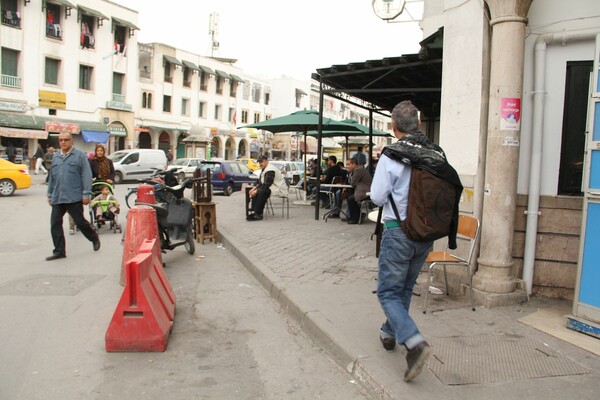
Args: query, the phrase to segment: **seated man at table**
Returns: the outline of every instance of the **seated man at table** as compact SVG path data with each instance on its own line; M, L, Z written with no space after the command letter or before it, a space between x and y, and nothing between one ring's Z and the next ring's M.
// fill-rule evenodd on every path
M346 166L350 174L349 182L353 187L353 193L347 197L349 216L347 223L350 224L357 224L361 217L360 212L360 207L359 203L367 198L367 194L370 190L372 181L372 177L362 164L361 166L355 156L346 161Z
M339 176L340 178L343 176L341 168L337 164L337 160L336 156L329 156L327 159L327 164L328 168L325 172L325 175L321 176L321 184L331 184L334 177ZM325 188L320 191L319 195L321 203L325 207L329 207L329 197L327 193L332 190L328 188Z
M282 196L286 195L286 184L280 170L269 163L266 155L260 155L257 161L262 170L258 181L258 185L251 189L249 193L251 201L250 208L253 212L245 218L249 221L257 221L263 219L263 211L268 199L272 193Z

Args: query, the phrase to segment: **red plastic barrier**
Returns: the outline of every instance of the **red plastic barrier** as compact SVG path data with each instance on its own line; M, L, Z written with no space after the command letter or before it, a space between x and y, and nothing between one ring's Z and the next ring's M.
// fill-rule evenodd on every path
M130 209L128 214L124 240L120 280L121 285L125 286L126 267L126 263L131 259L138 254L139 248L146 239L158 239L158 226L156 212L152 207L140 205Z
M160 249L156 239L146 241L141 247L139 254L127 262L127 282L105 336L105 347L108 352L129 351L150 352L165 351L173 324L175 309L175 297L172 289L164 273L160 259L155 255L160 254Z
M136 204L138 203L155 204L156 202L155 194L153 186L148 184L139 184L136 196Z

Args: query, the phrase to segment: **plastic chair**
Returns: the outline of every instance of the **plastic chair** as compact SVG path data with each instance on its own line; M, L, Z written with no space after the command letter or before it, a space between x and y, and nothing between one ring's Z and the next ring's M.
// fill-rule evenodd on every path
M446 295L449 295L446 269L446 265L457 265L465 267L469 284L470 298L472 310L475 311L473 296L472 277L470 267L471 261L479 234L480 225L478 219L474 217L464 215L460 215L458 224L457 239L469 240L469 250L466 258L462 258L455 254L450 252L448 248L443 252L433 251L429 253L425 262L430 264L428 267L428 276L425 294L425 303L423 313L426 314L428 301L429 288L432 282L433 276L433 268L438 265L443 265L444 273Z

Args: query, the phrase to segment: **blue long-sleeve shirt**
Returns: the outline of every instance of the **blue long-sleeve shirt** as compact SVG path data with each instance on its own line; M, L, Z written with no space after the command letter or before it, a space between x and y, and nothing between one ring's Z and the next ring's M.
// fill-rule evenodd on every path
M401 220L405 220L408 201L408 196L412 167L391 159L385 155L382 155L378 162L371 186L370 193L370 197L373 202L379 206L383 206L382 221L397 220L393 210L389 201L389 194L391 194L395 202Z
M91 192L92 174L87 156L80 150L72 148L70 152L64 155L60 150L55 153L52 160L48 185L47 196L51 200L51 204L63 204L81 202L83 198L89 198Z

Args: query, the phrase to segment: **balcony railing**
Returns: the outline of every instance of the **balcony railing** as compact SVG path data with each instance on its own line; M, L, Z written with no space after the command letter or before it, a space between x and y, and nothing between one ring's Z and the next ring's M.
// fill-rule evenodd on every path
M172 83L173 79L171 76L164 76L164 81L168 83Z
M2 9L1 11L2 19L2 24L17 28L20 28L20 24L21 20L20 16L20 12Z
M112 100L116 102L125 102L125 95L112 93Z
M0 85L2 86L16 88L21 88L21 78L16 76L4 75L5 74L1 75L1 80Z

